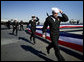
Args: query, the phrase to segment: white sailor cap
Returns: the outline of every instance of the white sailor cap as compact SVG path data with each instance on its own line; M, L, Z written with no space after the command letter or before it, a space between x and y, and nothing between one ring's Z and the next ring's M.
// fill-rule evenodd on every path
M59 13L59 9L57 8L52 8L52 12L53 11L57 13Z
M14 21L18 21L16 17L14 20Z

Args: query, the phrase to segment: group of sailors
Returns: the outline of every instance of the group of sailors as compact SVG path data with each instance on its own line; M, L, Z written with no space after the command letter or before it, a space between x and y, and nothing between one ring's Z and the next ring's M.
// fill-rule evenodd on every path
M18 30L21 30L19 31L24 30L23 26L23 22L22 19L19 23L16 19L14 20L12 21L14 22L12 22L8 20L8 23L7 21L6 26L9 28L7 29L11 29L11 24L13 28L12 33L13 35L15 30L16 30L16 37L18 33Z
M59 62L60 61L65 61L64 57L61 55L60 50L58 43L59 37L59 30L60 22L67 22L68 20L68 18L66 14L61 10L57 8L52 8L52 15L48 16L45 20L42 30L42 37L45 38L46 36L47 27L49 26L50 28L50 37L52 42L46 47L47 53L49 54L50 53L50 49L53 48L54 48L55 54ZM30 17L33 19L29 20L28 24L27 25L28 27L30 23L31 24L31 28L29 29L31 29L31 33L30 40L31 41L33 37L34 45L36 43L35 38L36 24L37 21L38 23L39 19L39 18L35 16ZM24 31L23 26L23 22L22 20L19 24L16 19L15 21L14 19L13 25L13 29L12 33L14 34L15 29L16 31L16 36L18 32L18 27L20 23L20 30L23 29ZM62 16L58 16L59 12Z

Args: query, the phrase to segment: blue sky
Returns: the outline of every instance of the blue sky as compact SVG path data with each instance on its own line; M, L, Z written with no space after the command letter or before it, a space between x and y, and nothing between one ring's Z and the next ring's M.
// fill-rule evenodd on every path
M31 18L32 15L35 15L40 18L40 22L44 23L42 22L44 22L46 17L47 17L46 12L50 14L51 16L52 12L51 9L52 7L56 7L60 9L66 14L68 15L69 19L76 19L81 20L82 23L83 21L83 1L1 1L1 18L4 19L12 19L17 18L19 20L27 21L28 22ZM61 15L60 13L59 15Z

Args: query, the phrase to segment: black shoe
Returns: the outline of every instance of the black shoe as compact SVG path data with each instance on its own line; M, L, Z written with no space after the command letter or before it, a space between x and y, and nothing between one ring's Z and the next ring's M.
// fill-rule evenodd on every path
M60 60L65 61L64 57L60 56L63 58Z
M65 59L58 59L58 61L65 61Z
M46 47L47 53L49 54L50 53L48 47Z
M61 55L59 59L58 57L58 61L65 61L64 57L62 56Z
M30 41L32 41L32 38L30 36Z

